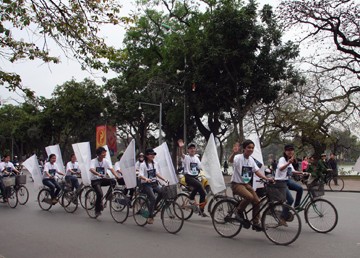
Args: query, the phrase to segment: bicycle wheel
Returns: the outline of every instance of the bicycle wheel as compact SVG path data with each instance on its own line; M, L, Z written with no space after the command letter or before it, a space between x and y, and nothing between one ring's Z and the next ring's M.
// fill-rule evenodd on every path
M299 216L293 208L286 204L278 203L270 203L263 213L261 222L265 234L269 240L276 244L281 245L288 245L295 241L298 237L301 231L301 221Z
M336 209L333 204L329 201L324 199L317 199L311 202L307 206L305 210L305 218L307 223L309 224L310 228L317 232L321 233L325 233L329 232L334 229L337 224L338 220L338 214Z
M344 180L342 178L338 177L335 177L331 178L329 182L329 186L332 191L342 191L344 187Z
M53 204L52 203L52 199L50 193L51 192L47 189L41 189L39 193L37 198L38 202L39 205L41 209L47 211L51 208Z
M14 208L17 206L18 202L17 194L15 189L13 188L15 187L11 187L8 189L5 190L8 191L8 203L9 207Z
M183 225L184 221L184 215L182 210L179 204L175 202L166 202L161 211L161 217L163 226L166 230L166 231L170 233L175 234L180 231Z
M137 225L142 226L146 225L147 223L147 219L149 216L149 210L147 201L144 197L140 196L134 200L133 207L133 217Z
M126 221L128 217L129 213L129 202L127 197L120 191L114 191L112 195L112 197L110 201L110 213L115 222L120 223L122 223Z
M29 193L27 188L25 187L27 186L21 185L20 185L17 191L17 195L18 201L20 205L25 205L28 201L29 197Z
M94 189L91 188L86 192L85 197L85 209L87 213L90 218L96 218L95 211L96 193Z
M66 212L70 213L74 213L76 210L78 206L78 203L76 193L73 191L66 191L62 196L62 203L64 208Z
M192 215L193 214L193 210L190 204L190 202L189 195L185 193L179 193L176 198L175 201L175 202L179 204L183 212L184 217L184 221L185 220L189 219Z
M211 217L212 215L213 209L216 203L219 202L219 201L227 198L226 196L220 195L215 194L215 195L212 196L210 201L209 201L207 209L209 214L210 214Z
M237 235L240 231L243 225L235 218L237 213L237 202L233 200L228 199L224 199L216 203L213 209L212 216L212 221L214 228L218 234L222 236L222 237L231 238Z
M80 202L81 206L85 209L85 196L88 190L92 188L90 186L86 186L82 188L81 189L78 195L79 197Z

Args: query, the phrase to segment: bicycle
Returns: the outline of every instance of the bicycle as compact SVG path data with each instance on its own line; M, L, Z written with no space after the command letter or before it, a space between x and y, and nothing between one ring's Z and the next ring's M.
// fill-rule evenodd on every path
M120 223L124 223L127 219L129 215L129 202L128 198L124 194L122 188L118 186L117 181L115 185L110 185L106 193L103 197L101 201L104 210L105 209L109 200L110 204L109 206L110 210L110 213L115 222ZM97 218L95 212L96 192L91 186L87 191L85 195L85 209L87 213L90 218ZM105 204L104 202L105 199Z
M15 178L15 184L14 188L15 188L18 200L18 202L20 205L24 205L28 202L29 196L29 192L26 186L25 187L26 181L26 175L21 172L20 175L16 175Z
M77 197L75 192L71 190L71 185L70 185L66 182L65 182L64 178L57 178L61 188L61 190L57 197L59 204L63 207L66 212L70 213L74 213L77 209L78 205ZM53 205L55 205L52 201L50 190L47 186L44 186L39 192L37 199L39 205L42 210L46 211L50 210Z
M7 201L6 202L8 203L9 207L14 208L16 207L18 203L18 199L15 188L14 189L15 183L15 177L13 176L9 176L7 177L3 177L3 182L5 189L5 190L7 197ZM4 193L1 193L0 196L1 201L4 197Z
M182 229L184 221L184 215L182 210L179 204L175 202L176 195L177 191L177 185L167 185L162 187L162 191L163 195L162 198L157 206L154 210L154 217L159 212L161 212L161 216L162 224L166 231L173 234L177 233ZM147 224L147 220L149 216L149 202L146 194L141 192L135 199L133 203L133 215L135 222L138 226L144 226Z
M328 172L324 176L324 183L329 186L330 190L333 191L342 191L344 187L344 180L340 177L337 174L336 176L330 168Z
M192 216L194 212L199 214L201 216L205 216L202 210L199 206L199 204L191 204L189 196L192 191L192 187L187 185L185 181L185 177L181 177L179 182L180 188L184 191L178 194L175 201L179 204L182 209L184 213L184 219L187 220ZM210 215L212 213L213 205L220 200L227 198L226 194L226 190L221 193L213 194L209 185L204 175L200 174L197 178L202 184L205 190L206 194L205 201L207 204L207 210Z
M253 216L255 217L262 213L261 218L261 222L262 230L270 241L278 245L288 245L294 242L300 234L301 230L301 220L295 209L284 203L286 187L277 183L273 184L269 184L263 180L258 181L264 183L267 195L261 198L259 203L260 207L259 212ZM237 208L240 202L241 201L234 198L229 198L220 201L215 205L212 216L212 221L214 228L219 235L226 238L231 238L237 235L240 231L242 227L249 229L252 224L253 226L253 219L249 219L248 215L254 208L247 208L243 214L243 221L241 222Z
M300 204L296 209L297 213L298 212L304 211L304 215L306 223L315 231L321 233L326 233L332 231L336 227L338 220L338 214L336 209L334 205L329 201L318 197L324 196L324 182L320 182L314 185L306 184L308 189L308 193L303 199Z

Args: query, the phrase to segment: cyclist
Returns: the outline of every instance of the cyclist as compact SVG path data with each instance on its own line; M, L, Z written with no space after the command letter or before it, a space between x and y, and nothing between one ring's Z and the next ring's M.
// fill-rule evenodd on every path
M198 157L196 151L197 153L196 143L189 143L187 147L188 153L186 156L183 151L184 142L180 139L178 142L180 150L180 155L182 156L183 162L185 181L187 185L192 187L193 189L189 196L191 206L192 205L197 205L195 200L195 196L198 192L200 196L199 204L198 204L201 211L201 216L206 217L208 216L204 213L204 209L206 204L206 193L204 188L197 178L200 172L201 168L201 162Z
M234 172L231 179L231 187L234 195L238 195L243 198L238 207L237 206L238 212L237 217L240 222L244 222L244 214L245 209L250 202L253 206L253 224L252 229L258 231L262 231L262 228L260 224L260 216L259 212L260 206L260 200L258 196L254 190L252 186L253 176L254 172L259 178L266 180L273 180L264 176L261 172L258 166L253 157L250 157L253 153L255 146L254 142L250 140L245 140L242 144L243 154L236 154L233 159L233 164Z
M5 191L5 186L4 186L2 178L3 178L3 174L5 171L4 163L2 162L0 162L0 191L3 197L3 201L6 202L7 202L7 197Z
M103 186L107 186L114 187L116 183L114 179L106 178L106 171L109 169L117 180L120 177L116 173L112 166L111 162L105 158L106 156L106 149L100 146L96 151L97 158L91 160L90 166L91 178L91 184L96 193L95 208L95 218L101 215L101 211L103 210L102 201L103 196L103 192L101 188Z
M61 188L57 181L55 180L55 176L56 174L65 175L61 172L60 172L56 163L56 155L54 154L50 154L49 159L49 161L45 163L44 168L43 175L43 179L42 181L45 186L49 187L52 200L52 203L55 204L57 203L57 197L61 190Z
M140 166L140 170L139 177L141 180L142 191L146 194L149 200L149 217L147 220L147 224L153 224L154 220L154 210L158 203L162 197L162 193L161 188L158 184L157 177L166 182L169 182L160 175L160 169L158 163L154 160L156 153L153 149L148 149L145 151L145 155L144 162ZM155 191L158 195L156 201L154 193Z
M10 155L6 154L5 154L3 158L4 162L3 160L3 170L5 170L4 172L4 176L8 176L11 172L15 172L17 174L21 173L16 169L14 165L10 160Z
M75 187L76 190L80 189L79 188L79 184L77 176L78 175L81 173L79 167L75 154L74 153L70 155L70 160L67 164L66 169L66 174L65 179L67 182L71 182L72 188L73 191Z
M117 157L118 161L115 163L114 168L116 172L120 178L117 181L119 185L126 185L123 177L122 174L120 167L120 160L124 153L122 152L120 152ZM130 202L132 200L134 193L135 189L133 188L129 189L125 188L124 193L126 196L129 191Z
M287 204L291 206L294 203L295 210L299 206L302 196L303 192L303 188L293 180L291 178L291 174L300 175L307 175L309 173L296 171L293 166L294 158L295 160L294 151L294 144L286 144L284 147L284 151L283 156L279 159L275 176L275 180L282 181L286 181L287 185L286 198ZM297 191L296 192L295 204L293 198L289 190Z

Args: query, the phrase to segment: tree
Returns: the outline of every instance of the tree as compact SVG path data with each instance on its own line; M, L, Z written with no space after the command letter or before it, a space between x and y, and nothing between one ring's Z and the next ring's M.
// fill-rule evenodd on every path
M313 66L316 73L331 72L333 77L339 77L345 74L352 74L355 81L360 79L360 29L359 25L360 15L360 4L352 0L312 0L290 1L288 0L281 3L278 10L279 16L285 26L288 30L295 29L302 31L300 41L308 44L306 47L313 50L310 55L302 60L309 63ZM353 87L346 88L349 93L360 91L360 86L358 84Z
M102 25L111 24L115 25L122 22L130 22L129 18L119 17L120 7L118 1L112 0L90 0L84 1L70 0L66 1L22 0L18 1L4 0L0 5L0 42L1 50L0 57L14 63L14 62L26 59L30 60L39 59L46 63L52 62L56 63L60 62L59 58L51 54L49 46L50 42L54 42L69 56L73 57L79 61L83 67L90 67L96 69L101 69L107 72L107 67L101 59L111 57L113 53L113 49L105 44L104 40L98 35ZM4 85L8 88L14 90L19 87L26 92L28 96L32 96L33 92L28 89L22 88L20 75L0 69L0 85ZM19 37L24 31L31 35L28 39Z

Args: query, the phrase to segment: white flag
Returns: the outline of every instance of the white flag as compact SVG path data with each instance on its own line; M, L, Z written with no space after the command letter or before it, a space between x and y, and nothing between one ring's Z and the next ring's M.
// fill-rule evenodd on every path
M253 154L251 156L264 165L260 168L260 172L264 175L265 175L265 167L263 159L261 147L259 137L256 135L252 135L248 138L254 142L255 146ZM253 187L255 191L258 188L262 188L264 187L262 183L258 182L260 178L254 174L253 181Z
M135 155L135 140L133 139L128 146L120 160L120 169L122 173L126 186L128 189L136 187L137 183L136 176L135 162L136 164Z
M43 186L42 180L42 176L38 161L37 157L34 153L34 155L30 157L22 163L30 173L31 174L34 181L34 189L36 190L40 190Z
M214 137L212 133L210 136L206 147L201 161L201 166L204 172L206 178L207 178L212 191L215 194L220 192L226 189L225 183L221 170L221 168Z
M57 164L59 171L65 174L65 169L64 165L60 148L58 144L56 145L47 146L46 149L47 155L49 158L50 154L55 154L56 156L56 161L55 163Z
M90 143L88 142L84 142L80 143L72 144L73 149L76 156L81 173L82 182L87 186L91 185L90 174L90 168L91 156Z
M170 185L177 184L178 182L178 178L177 178L175 170L171 157L167 144L164 142L159 146L154 149L154 150L157 154L155 158L155 161L159 163L158 164L160 168L160 172L161 176L168 180Z
M110 161L111 165L112 163L109 149L107 145L105 145L101 147L105 148L106 152L106 156L105 158ZM106 171L109 177L114 179L115 177L109 169Z

